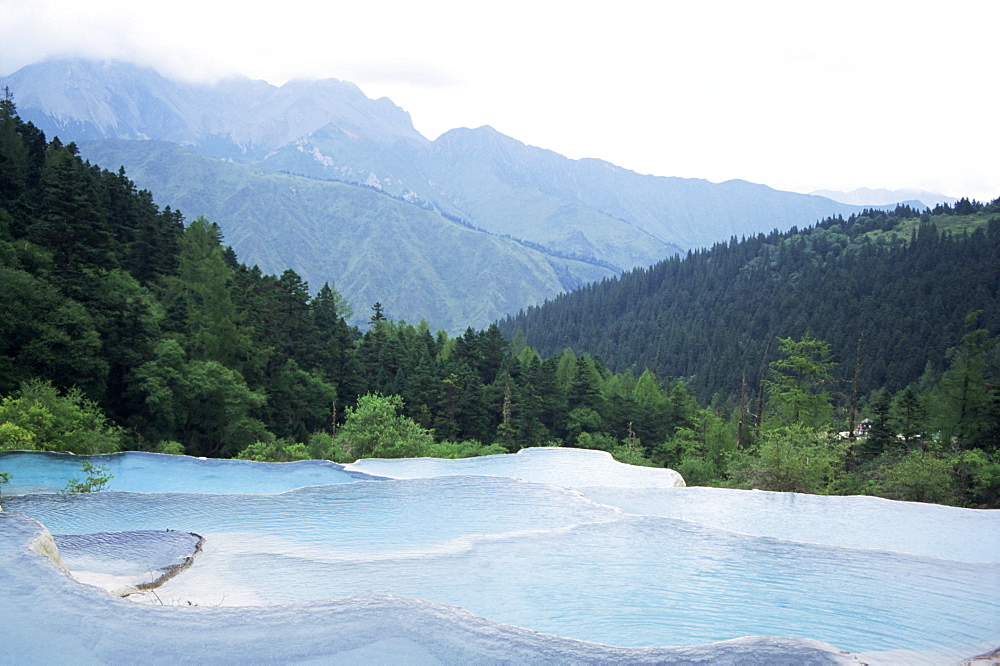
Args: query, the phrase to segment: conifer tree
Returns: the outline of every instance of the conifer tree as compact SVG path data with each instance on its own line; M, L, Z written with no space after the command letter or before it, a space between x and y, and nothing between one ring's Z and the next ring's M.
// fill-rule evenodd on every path
M798 341L791 338L779 339L780 351L785 356L771 363L771 378L767 383L770 409L785 423L816 427L828 418L832 409L828 387L832 379L831 371L835 364L830 359L830 347L828 343L813 338L808 334Z
M55 275L62 284L68 284L86 268L114 268L116 263L111 249L113 238L102 216L90 175L77 156L75 145L63 146L56 139L48 145L42 177L43 193L41 218L29 228L29 237L52 252Z
M946 445L953 442L964 447L969 447L978 437L981 432L989 428L990 408L995 398L995 383L991 386L987 379L991 371L996 372L989 364L998 362L995 356L1000 338L991 337L987 329L975 327L983 312L977 311L967 315L965 322L969 332L964 335L959 346L951 350L951 367L945 372L941 382L938 422Z
M164 299L168 308L174 307L179 320L174 323L183 327L181 337L185 348L193 359L216 361L230 368L239 369L249 357L251 342L250 334L243 325L230 291L233 281L233 271L225 262L219 226L199 216L185 230L180 246L178 275L165 280Z

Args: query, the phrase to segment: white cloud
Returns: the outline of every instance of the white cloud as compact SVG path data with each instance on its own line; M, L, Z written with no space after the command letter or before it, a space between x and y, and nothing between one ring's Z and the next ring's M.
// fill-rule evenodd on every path
M512 0L498 5L450 1L316 4L302 0L234 5L216 0L135 3L121 0L0 0L0 74L53 54L118 58L156 67L166 75L201 80L237 73L280 83L293 78L339 78L356 82L370 97L387 96L410 112L418 129L431 138L451 127L489 124L517 139L574 157L599 157L642 172L719 179L740 178L789 189L917 186L985 199L1000 196L1000 172L989 159L1000 149L990 99L998 63L992 32L1000 20L1000 3L957 0L947 3L842 0L820 4L785 1L652 2L625 0L614 3Z

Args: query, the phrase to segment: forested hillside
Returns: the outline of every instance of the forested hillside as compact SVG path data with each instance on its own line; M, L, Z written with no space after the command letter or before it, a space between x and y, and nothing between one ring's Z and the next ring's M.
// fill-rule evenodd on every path
M652 369L661 377L682 377L706 401L716 394L732 400L740 391L744 374L755 383L761 367L776 358L775 338L811 335L830 344L834 359L843 366L837 379L852 380L856 358L861 362L858 378L862 394L882 387L895 392L929 372L931 376L947 368L947 350L960 342L967 314L982 310L980 325L994 332L1000 329L1000 200L987 205L962 200L953 207L945 205L921 213L903 205L891 213L870 209L857 216L830 218L811 228L731 240L579 289L501 322L501 330L510 337L520 330L543 356L567 349L599 355L613 371Z
M21 117L66 143L75 141L82 157L113 170L123 164L133 182L155 193L158 202L217 223L242 260L277 275L290 268L315 288L332 281L360 315L348 323L364 326L366 307L379 300L395 315L459 334L468 326L484 327L504 316L584 284L737 234L814 222L829 215L859 213L860 207L738 180L716 183L698 179L642 175L596 159L573 160L543 148L528 146L489 127L450 130L431 142L415 130L407 113L387 99L370 100L353 84L339 80L290 81L279 87L241 77L204 85L168 79L153 70L126 63L68 59L32 64L0 80L15 93Z
M128 448L207 456L326 457L340 460L373 455L466 455L558 441L566 427L565 387L556 390L556 360L544 364L533 351L520 346L517 360L495 326L456 338L389 318L380 303L372 305L364 331L345 323L351 308L330 284L315 295L292 269L274 277L240 263L232 249L224 246L218 226L200 217L186 224L178 211L158 210L149 191L138 191L122 171L113 173L81 161L74 145L47 140L37 128L20 120L10 99L0 103L0 348L0 449L37 448L94 454ZM590 362L585 393L592 398L599 375Z
M598 356L566 350L541 356L518 334L507 340L496 325L456 337L396 319L375 302L363 327L348 326L349 307L331 284L314 295L294 270L271 276L241 263L214 223L201 217L186 223L180 212L156 207L151 193L138 190L123 171L111 172L80 160L74 145L51 140L20 118L10 99L0 102L0 450L37 449L92 454L127 449L278 461L313 458L347 461L362 457L464 457L550 444L601 449L626 462L677 468L690 483L816 492L871 493L898 498L976 506L999 506L997 339L982 327L997 311L960 314L981 292L996 300L998 222L979 223L997 209L966 202L937 213L976 226L968 235L938 233L912 212L900 210L883 225L856 220L832 222L809 234L762 237L751 242L774 248L759 261L736 242L584 291L582 299L635 280L659 278L630 302L643 306L655 293L662 267L710 284L716 272L769 286L757 297L760 310L774 313L763 333L746 336L762 350L735 357L737 376L749 361L754 372L741 396L702 407L686 382L641 369L636 359L616 374ZM787 302L780 285L823 281L804 268L867 255L894 257L898 252L939 275L898 296L899 300L938 292L942 311L956 314L932 319L950 353L894 397L882 390L860 401L863 412L844 408L847 385L835 379L850 375L854 356L834 358L826 342L780 326ZM830 433L849 426L870 415L870 435L838 440ZM724 311L724 299L695 290L693 280L686 299ZM932 258L953 249L962 260L957 279ZM871 327L862 347L874 364L878 328ZM691 318L690 326L727 335L733 331ZM812 259L801 264L778 259L795 253ZM885 271L902 271L904 264L885 261ZM916 339L923 355L933 360L931 347ZM624 319L630 310L623 301L616 312ZM598 311L586 315L599 327ZM935 291L939 282L955 291Z

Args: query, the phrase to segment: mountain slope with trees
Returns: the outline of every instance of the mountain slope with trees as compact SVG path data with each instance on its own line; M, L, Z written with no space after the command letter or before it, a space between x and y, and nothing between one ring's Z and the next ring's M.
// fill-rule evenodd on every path
M600 356L614 370L651 368L662 376L683 377L706 401L716 394L731 398L740 391L742 375L756 379L760 367L773 359L775 337L812 335L828 342L839 362L853 367L856 356L860 360L859 381L864 392L883 387L895 391L916 380L928 369L939 372L947 365L946 351L961 339L966 314L981 309L983 327L1000 330L1000 202L984 205L962 200L954 208L946 205L921 213L902 205L890 213L871 209L847 218L830 218L808 229L736 239L590 285L504 320L499 327L510 337L520 330L541 354L555 354L568 347Z
M421 292L429 279L447 299L435 301L435 312L422 309L427 303L400 299L392 310L411 320L425 318L455 334L467 326L486 326L498 316L535 304L569 287L640 266L735 235L810 223L827 216L861 209L820 197L788 193L740 181L715 184L703 180L644 176L598 160L572 160L543 149L525 145L490 128L453 130L430 142L414 129L408 115L387 99L369 100L352 84L340 81L290 82L278 88L257 80L231 79L210 86L167 80L151 70L119 63L66 60L34 64L0 80L14 92L22 116L52 136L77 143L81 155L95 163L115 167L123 165L139 187L156 192L158 201L193 215L208 215L245 258L276 274L292 265L313 286L336 281L352 304L391 303L396 294ZM380 255L343 237L341 225L324 223L324 214L369 201L374 190L395 200L370 207L370 214L357 216L358 233L391 241L395 233L412 225L430 230L412 260L419 270L353 281L352 270ZM529 252L509 271L476 270L456 274L446 260L461 253L462 243L497 244L496 239L455 233L454 223L480 234L516 239ZM313 208L298 207L272 195L278 175L301 177L296 186L314 193ZM239 195L213 184L232 181L234 162L246 165ZM310 261L293 262L297 254L321 246ZM482 306L484 290L498 297L495 308ZM532 261L550 265L540 274L526 269ZM158 142L170 142L175 149L168 157Z
M241 259L251 266L291 268L309 283L314 276L335 275L338 289L354 303L382 302L388 310L402 317L415 313L447 331L462 330L471 323L491 322L524 305L614 274L610 267L555 255L515 240L484 232L370 188L261 171L255 168L211 159L170 143L105 141L86 152L97 163L114 163L127 153L129 163L145 174L144 185L183 210L197 210L212 220L229 218L224 234Z

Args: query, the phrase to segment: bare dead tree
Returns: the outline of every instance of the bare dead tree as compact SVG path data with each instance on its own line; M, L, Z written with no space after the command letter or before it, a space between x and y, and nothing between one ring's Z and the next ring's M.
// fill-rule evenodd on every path
M757 412L755 422L755 435L759 438L762 421L765 383L767 364L767 359L769 352L772 337L769 332L766 348L762 360L759 377L759 386Z
M740 401L740 407L738 423L736 447L737 451L741 451L743 447L745 410L746 374L745 369L742 374Z

